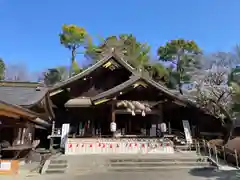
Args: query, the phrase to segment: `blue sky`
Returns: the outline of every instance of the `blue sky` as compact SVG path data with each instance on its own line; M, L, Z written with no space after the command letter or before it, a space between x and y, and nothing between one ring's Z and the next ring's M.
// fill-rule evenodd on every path
M125 0L117 1L103 0L99 1L95 0L67 0L0 0L0 56L8 63L19 63L26 64L30 70L34 72L59 65L69 65L70 52L60 45L58 36L64 23L69 24L76 24L85 28L91 35L104 37L122 33L133 33L140 41L147 42L151 45L153 54L156 55L156 50L158 46L162 45L168 40L178 38L193 39L206 51L229 51L235 44L240 43L240 31L239 14L240 0L179 0ZM83 60L79 56L78 61Z

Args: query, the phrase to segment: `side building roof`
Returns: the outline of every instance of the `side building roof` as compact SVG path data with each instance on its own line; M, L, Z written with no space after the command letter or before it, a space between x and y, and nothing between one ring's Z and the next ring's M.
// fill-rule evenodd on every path
M0 100L4 101L8 103L17 105L22 106L31 106L39 102L45 97L48 92L48 88L44 87L37 83L21 82L6 82L2 81L1 83L0 81Z

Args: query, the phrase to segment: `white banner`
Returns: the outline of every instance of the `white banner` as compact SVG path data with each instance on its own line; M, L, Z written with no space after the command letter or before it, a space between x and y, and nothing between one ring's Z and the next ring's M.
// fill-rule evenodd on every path
M190 127L189 122L188 120L182 120L184 131L186 140L188 144L192 144L193 143L192 138L191 131Z
M60 148L61 146L61 148L65 148L65 147L67 140L70 127L70 124L63 124L62 127L61 142Z

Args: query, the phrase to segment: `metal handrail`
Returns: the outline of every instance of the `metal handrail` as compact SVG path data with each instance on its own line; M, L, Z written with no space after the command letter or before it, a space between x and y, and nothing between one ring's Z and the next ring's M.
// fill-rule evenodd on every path
M238 170L239 168L239 162L240 158L239 153L236 149L232 151L233 150L227 149L223 146L218 146L210 144L207 140L203 139L201 140L196 140L195 145L196 143L196 152L200 154L205 154L203 155L207 156L212 159L212 158L215 159L216 162L219 166L219 162L222 161L227 164L233 164ZM230 162L228 161L228 157L231 156L234 160Z

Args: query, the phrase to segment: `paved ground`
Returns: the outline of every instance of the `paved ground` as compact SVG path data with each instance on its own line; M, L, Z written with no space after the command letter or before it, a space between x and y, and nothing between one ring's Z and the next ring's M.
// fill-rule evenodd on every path
M238 174L236 171L221 171L201 169L189 169L167 170L149 171L145 170L142 172L133 172L135 171L127 172L115 172L109 171L106 166L98 166L103 164L104 161L110 157L108 156L97 156L92 155L90 156L62 156L57 159L67 159L69 162L72 170L67 172L66 174L54 175L43 175L28 173L23 173L19 175L14 177L0 176L1 180L11 180L15 179L24 180L129 180L127 179L138 180L184 180L240 180L240 170ZM148 158L152 156L157 156L155 155L149 155L145 156L141 155L141 158ZM120 158L118 156L114 156L111 158ZM178 156L177 152L176 154L169 156ZM125 158L130 156L123 155ZM134 156L130 155L133 159Z
M240 175L238 178L236 172L212 172L205 170L175 170L177 171L159 172L130 172L126 173L112 172L90 172L82 174L78 174L52 175L38 175L23 177L8 177L0 176L1 180L19 179L20 180L75 180L126 180L130 179L143 180L177 180L181 179L186 180L240 180Z

